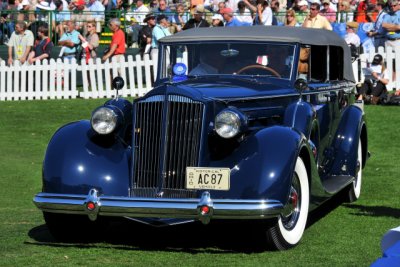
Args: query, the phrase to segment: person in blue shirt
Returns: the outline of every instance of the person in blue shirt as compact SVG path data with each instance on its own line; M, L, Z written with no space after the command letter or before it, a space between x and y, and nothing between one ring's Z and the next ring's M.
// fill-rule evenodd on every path
M162 14L157 17L157 23L155 27L153 28L152 37L152 42L151 46L152 48L151 53L152 59L156 57L156 54L158 54L158 40L166 36L172 35L170 34L168 27L169 27L169 23L166 16Z
M62 55L63 59L67 59L70 60L76 56L77 52L77 47L80 43L79 34L79 32L75 30L75 25L73 21L68 21L66 25L67 25L67 30L61 37L58 43L58 45L63 47L62 50Z
M378 14L374 23L373 30L368 32L367 35L374 38L374 45L376 48L381 46L383 47L385 46L386 36L386 31L382 26L382 25L384 18L387 14L384 9L385 9L386 4L383 0L379 0L376 5L374 11L378 12Z
M390 47L396 48L395 47L400 45L400 1L396 0L392 0L389 4L390 7L393 12L393 14L389 14L383 18L382 26L387 32L386 34L387 40L385 44Z
M226 27L230 27L245 26L249 26L252 24L248 23L239 21L238 19L234 17L233 12L234 11L230 8L223 8L220 12L224 19L226 23L225 24Z

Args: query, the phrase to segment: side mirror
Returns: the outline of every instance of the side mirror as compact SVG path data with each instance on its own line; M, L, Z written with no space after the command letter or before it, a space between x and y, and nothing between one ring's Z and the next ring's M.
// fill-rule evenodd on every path
M119 76L118 76L113 79L112 84L113 89L117 90L117 91L122 89L123 88L125 83L124 82L123 78Z
M306 80L301 78L300 78L296 80L294 84L295 89L299 91L300 94L304 91L308 89L308 84Z
M308 89L308 84L306 80L301 78L300 78L296 80L294 84L295 89L299 92L299 102L302 98L302 93L306 90Z

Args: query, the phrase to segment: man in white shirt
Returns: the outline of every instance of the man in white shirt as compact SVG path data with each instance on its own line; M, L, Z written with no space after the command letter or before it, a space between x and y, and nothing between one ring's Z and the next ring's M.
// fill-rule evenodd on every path
M138 24L142 24L144 23L143 21L145 17L149 12L150 11L148 7L144 5L143 0L134 0L135 5L136 3L136 8L134 8L132 12L128 12L126 15L126 18L129 22L133 16L134 20L135 19Z
M354 47L359 47L361 42L359 37L357 34L358 26L359 26L357 22L347 22L346 25L346 34L344 38L346 42L349 46L352 45L356 46Z
M256 6L252 5L248 0L243 0L245 4L250 10L256 14L255 16L254 23L256 25L263 25L267 26L272 24L273 15L272 10L269 6L268 1L262 0L257 0L256 2Z

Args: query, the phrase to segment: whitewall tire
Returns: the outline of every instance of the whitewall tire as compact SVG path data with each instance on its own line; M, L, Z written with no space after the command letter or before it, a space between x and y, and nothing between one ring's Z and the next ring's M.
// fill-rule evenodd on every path
M303 235L306 225L308 216L310 195L309 190L309 186L308 175L303 160L298 156L296 163L291 186L288 202L285 207L285 211L280 215L276 224L267 230L267 235L268 245L274 249L285 250L295 246L299 243Z
M362 151L362 144L361 139L359 139L357 155L357 163L356 170L357 172L355 176L355 179L351 185L348 193L348 197L347 201L349 202L353 202L359 199L361 193L362 179L362 168L363 164Z

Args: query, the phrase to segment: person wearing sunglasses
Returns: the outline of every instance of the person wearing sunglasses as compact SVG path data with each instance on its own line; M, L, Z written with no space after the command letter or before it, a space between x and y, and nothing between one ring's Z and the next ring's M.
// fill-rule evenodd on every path
M79 39L81 40L82 44L82 52L81 59L85 59L87 65L90 58L92 58L94 63L97 57L96 50L98 48L99 44L99 37L97 33L96 32L96 22L94 21L89 21L86 26L87 30L86 31L87 33L85 37L81 35L79 35Z
M320 5L321 4L313 2L315 3L312 3L310 9L310 13L305 20L302 26L308 28L324 29L328 30L332 30L332 27L327 18L319 14L320 9Z
M295 15L296 15L295 11L292 9L290 9L286 11L285 22L284 21L285 26L289 26L294 27L298 26L297 23Z

